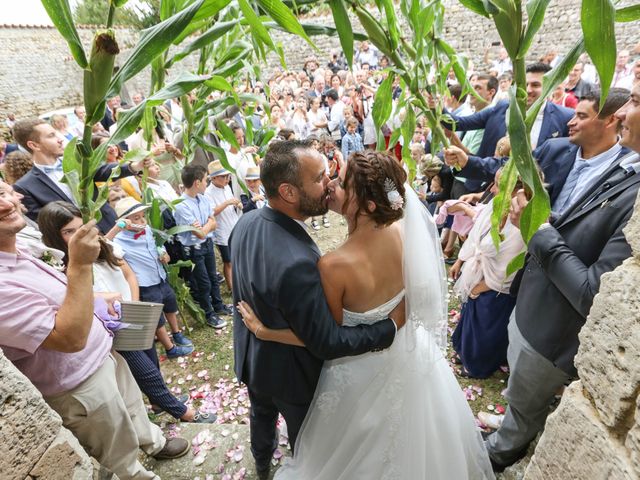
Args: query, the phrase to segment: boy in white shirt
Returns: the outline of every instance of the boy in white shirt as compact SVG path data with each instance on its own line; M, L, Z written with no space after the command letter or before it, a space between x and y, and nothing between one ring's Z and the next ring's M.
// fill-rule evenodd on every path
M241 201L235 197L229 185L231 178L230 172L225 169L218 159L208 164L210 183L205 191L205 195L210 199L211 203L214 208L213 213L217 222L217 227L214 231L214 243L217 247L220 253L223 263L223 274L228 287L232 288L231 278L232 274L228 241L231 232L239 218L239 210L242 206Z

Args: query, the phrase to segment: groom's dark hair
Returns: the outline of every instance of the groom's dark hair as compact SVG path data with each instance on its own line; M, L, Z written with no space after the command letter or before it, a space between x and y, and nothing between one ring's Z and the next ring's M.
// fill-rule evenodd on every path
M298 156L298 151L311 149L311 142L304 140L290 140L288 141L279 141L272 143L266 153L260 168L260 178L265 189L266 194L268 198L274 198L278 196L278 188L283 183L288 183L299 188L302 184L300 162Z

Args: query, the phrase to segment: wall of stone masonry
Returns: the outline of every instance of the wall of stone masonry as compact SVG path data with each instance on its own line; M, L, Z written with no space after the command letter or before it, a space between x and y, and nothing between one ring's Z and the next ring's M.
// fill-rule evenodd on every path
M7 112L14 112L20 118L74 105L80 102L82 97L82 74L69 52L67 45L53 27L0 26L0 44L2 51L0 58L0 122L4 123ZM490 21L467 10L456 0L444 0L447 13L445 24L445 37L457 50L470 56L476 64L480 66L485 46L500 39ZM581 0L551 0L543 27L534 42L529 60L534 60L551 48L555 48L560 54L567 51L580 33L579 17ZM320 51L316 52L302 40L289 34L275 31L273 36L282 43L289 68L301 68L306 57L316 54L321 59L328 58L331 50L340 46L337 37L313 37ZM640 42L640 30L637 22L617 25L618 48L629 48ZM121 58L125 59L137 41L138 33L127 29L118 29L117 36L121 49ZM147 91L149 83L148 69L127 83L130 91ZM332 26L331 15L313 15L301 20L305 22ZM80 37L88 52L93 32L93 28L79 28ZM194 65L188 59L170 69L173 75ZM267 71L280 63L273 54L269 59ZM357 20L352 18L354 31L362 31ZM632 4L634 0L624 0L620 5Z
M72 434L62 426L62 419L45 402L41 395L29 381L4 355L0 349L0 477L7 480L38 479L83 480L100 478L100 468L87 454Z
M640 197L636 202L634 215L625 229L625 235L633 250L633 256L612 272L603 275L600 291L596 297L588 319L580 334L580 347L576 360L580 381L574 382L565 392L558 408L548 419L545 429L525 474L525 480L614 479L640 479Z

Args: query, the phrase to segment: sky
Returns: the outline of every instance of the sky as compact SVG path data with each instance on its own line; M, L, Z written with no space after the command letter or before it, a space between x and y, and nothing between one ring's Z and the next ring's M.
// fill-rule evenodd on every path
M40 0L0 0L0 24L18 24L41 25L53 25ZM79 0L69 0L72 11ZM130 0L132 4L136 0Z
M52 25L52 24L40 0L21 0L17 1L9 0L0 0L0 4L4 7L0 9L0 24L19 24L42 25ZM73 0L69 3L74 4L77 2Z

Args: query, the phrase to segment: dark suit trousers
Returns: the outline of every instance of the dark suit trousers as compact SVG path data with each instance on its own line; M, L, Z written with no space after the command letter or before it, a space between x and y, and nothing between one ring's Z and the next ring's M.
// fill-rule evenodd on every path
M155 346L150 349L142 351L119 351L118 353L125 359L134 378L140 389L149 399L151 403L160 407L175 418L178 419L184 415L187 410L187 406L179 401L169 390L165 383L159 368L159 364L155 348Z
M276 427L278 413L282 413L287 425L289 443L293 452L297 437L310 405L306 404L292 404L272 396L253 391L249 386L248 391L251 405L250 412L250 424L251 450L258 468L264 468L270 465L272 455L278 444L278 433Z
M488 436L485 442L489 455L493 461L500 465L510 465L520 458L522 453L543 429L556 393L570 379L569 375L556 367L547 359L531 347L518 328L513 310L509 324L509 343L507 356L510 372L507 389L505 395L508 405L501 427L494 433Z

